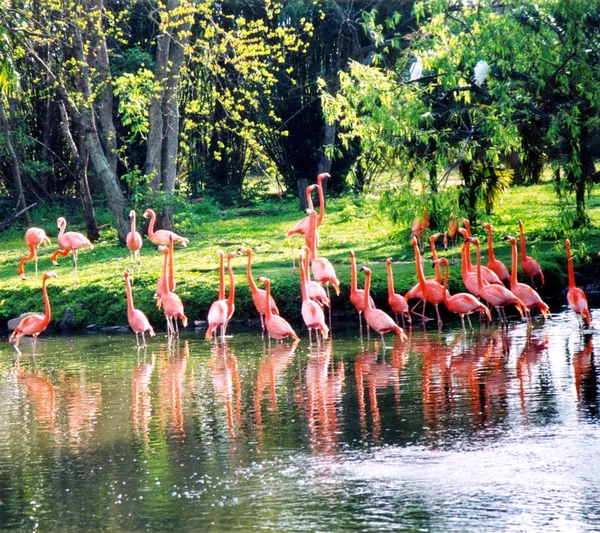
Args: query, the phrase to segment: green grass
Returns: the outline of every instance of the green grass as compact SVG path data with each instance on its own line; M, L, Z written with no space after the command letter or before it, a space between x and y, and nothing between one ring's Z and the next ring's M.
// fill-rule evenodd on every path
M298 277L291 274L291 251L284 239L285 231L302 216L294 201L265 201L260 207L219 211L195 206L176 217L178 232L191 239L189 247L175 251L177 288L190 321L205 319L210 305L216 298L218 285L217 250L230 251L246 245L254 250L253 277L266 276L272 278L272 291L284 317L298 320L300 306ZM45 228L53 241L53 246L40 249L40 279L35 279L33 261L26 264L27 281L21 281L16 274L19 258L25 254L23 231L15 229L3 233L0 244L0 327L5 327L7 320L23 312L43 310L40 288L42 271L55 271L60 278L48 282L54 322L60 322L66 308L71 307L77 326L127 324L123 272L129 265L129 250L119 245L114 230L106 230L93 250L79 253L78 283L74 284L71 258L59 258L60 266L53 267L48 257L56 247L57 230L54 218L34 223ZM349 250L354 249L359 265L367 263L373 270L373 294L378 305L387 310L385 258L393 257L396 292L405 292L416 283L414 256L409 241L410 228L395 228L379 211L377 199L373 197L329 199L325 218L319 230L321 241L319 253L334 264L342 286L341 296L334 298L334 311L354 312L349 301ZM550 184L524 188L515 186L503 197L492 216L481 217L494 225L496 256L510 266L509 248L501 237L507 234L518 236L518 219L523 220L528 242L528 253L539 260L547 278L543 293L546 297L560 295L566 284L566 269L563 243L565 235L571 238L579 263L578 268L593 272L598 261L596 254L600 247L600 199L595 196L588 198L593 227L576 232L562 226L558 201ZM152 297L162 266L162 254L145 238L142 250L142 274L135 279L133 290L136 306L145 312L153 324L162 326L164 321ZM236 283L236 318L256 318L245 274L245 256L233 261ZM452 268L450 286L451 293L463 289L458 265ZM484 246L486 241L484 228L474 227ZM426 275L433 272L427 251L425 265ZM69 225L67 229L78 230L83 228ZM365 280L359 273L359 285ZM459 258L458 247L454 257Z

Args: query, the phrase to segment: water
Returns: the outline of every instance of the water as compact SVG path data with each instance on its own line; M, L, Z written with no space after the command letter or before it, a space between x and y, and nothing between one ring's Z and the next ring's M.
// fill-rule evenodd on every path
M0 348L0 530L55 531L103 530L250 531L579 531L600 530L600 410L598 372L592 337L580 335L575 316L560 312L547 325L528 330L524 324L513 324L505 335L496 329L468 336L453 328L413 331L408 344L395 343L384 353L374 339L361 343L353 329L337 335L332 344L310 348L307 342L265 345L255 332L236 332L224 348L213 348L200 333L187 333L172 347L161 337L153 339L146 353L134 350L132 335L98 335L40 338L32 360L30 341L24 341L21 359L7 343Z

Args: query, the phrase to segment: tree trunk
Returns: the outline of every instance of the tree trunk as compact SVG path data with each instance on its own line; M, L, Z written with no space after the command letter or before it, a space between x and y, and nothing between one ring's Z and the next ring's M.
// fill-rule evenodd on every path
M2 128L4 137L4 141L8 152L13 174L13 181L17 203L17 209L21 210L26 208L20 170L20 164L12 143L8 115L7 117L4 100L1 96L0 98L0 120L2 124ZM30 224L29 212L25 212L25 216L27 224Z
M463 186L459 195L460 205L465 208L472 223L475 223L477 219L477 210L476 206L477 202L478 190L473 166L473 162L460 161L459 168L463 181Z
M308 207L306 197L306 189L308 186L308 180L305 178L301 178L297 180L297 187L298 195L300 202L300 211L305 212Z

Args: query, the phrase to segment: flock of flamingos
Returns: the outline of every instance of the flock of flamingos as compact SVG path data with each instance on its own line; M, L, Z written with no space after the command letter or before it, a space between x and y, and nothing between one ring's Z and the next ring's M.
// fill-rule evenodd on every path
M418 283L403 296L394 291L391 258L387 260L388 286L388 302L396 320L375 305L370 295L371 271L366 265L360 269L366 274L364 289L357 289L357 269L355 255L351 250L351 301L358 312L361 331L363 313L368 327L380 334L385 348L384 334L394 332L402 340L407 338L398 322L398 317L411 323L411 313L426 321L425 311L427 303L433 304L436 310L438 325L442 323L439 312L439 304L443 303L449 311L460 315L464 330L466 317L472 330L470 315L476 311L491 321L490 307L495 307L502 325L507 323L504 307L511 305L531 324L531 309L538 308L545 320L550 311L535 289L535 279L544 284L544 277L537 260L526 255L525 238L522 224L519 220L521 270L531 281L531 286L517 281L517 245L515 237L507 236L512 248L511 271L493 255L492 225L483 223L488 233L488 267L481 265L481 249L479 240L471 235L469 220L464 219L460 228L455 216L451 216L448 231L444 233L444 243L460 234L464 239L461 249L462 278L467 291L450 295L447 289L449 270L449 260L437 256L435 242L443 234L437 233L429 237L436 274L435 279L425 279L419 242L428 223L426 212L423 221L414 221L411 238L415 254ZM318 255L319 236L317 230L324 218L325 204L322 181L330 176L325 173L318 176L317 183L307 188L308 214L286 233L287 239L295 234L302 234L306 240L298 256L299 262L303 320L308 330L311 344L313 329L318 343L320 337L328 339L331 323L330 283L339 295L340 284L330 260ZM219 327L222 341L235 308L235 289L231 260L241 254L247 255L247 275L254 304L260 316L263 333L266 328L270 339L299 338L293 328L280 314L270 291L270 280L264 277L258 278L265 288L258 288L251 272L252 251L247 247L227 254L220 252L220 281L218 298L209 308L206 340L216 340ZM143 216L150 219L147 235L163 254L162 275L157 282L155 296L158 307L164 310L169 338L178 335L178 318L186 328L187 320L182 302L175 291L173 244L187 245L189 240L171 231L154 229L156 216L153 210L147 209ZM9 340L17 350L21 336L33 336L35 342L48 325L52 316L45 282L56 274L51 272L43 274L42 289L45 306L45 314L28 314L16 327ZM57 258L72 253L76 281L78 250L93 248L92 244L81 232L65 232L67 221L62 217L56 221L60 231L57 240L60 247L51 257L53 264L58 265ZM136 347L146 346L145 334L156 335L145 314L134 307L129 269L124 274L129 325L136 335ZM567 297L570 308L589 326L591 321L586 295L575 283L569 240L565 240L569 287ZM18 273L25 280L24 263L35 258L37 271L37 248L42 244L51 244L43 228L29 228L24 237L31 253L20 260ZM142 237L136 230L136 213L131 210L131 230L127 237L132 263L137 259L139 266ZM229 294L225 298L224 267L225 258L229 277ZM317 188L319 196L319 214L312 205L312 193ZM471 263L471 244L477 249L477 265ZM417 305L411 309L408 303L409 299L418 299ZM329 309L329 326L325 318L324 307ZM442 282L441 265L446 271ZM415 311L420 302L422 307L420 312Z

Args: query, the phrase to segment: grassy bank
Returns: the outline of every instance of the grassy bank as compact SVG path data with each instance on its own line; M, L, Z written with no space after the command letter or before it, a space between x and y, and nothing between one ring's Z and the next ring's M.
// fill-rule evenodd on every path
M302 216L295 203L284 201L265 201L260 208L227 210L201 209L179 214L176 219L178 232L190 238L190 247L175 251L177 288L190 321L205 319L209 306L216 299L218 285L217 250L235 250L241 245L254 249L253 277L266 276L272 278L272 290L283 316L298 320L300 304L298 276L292 276L290 247L284 241L284 232ZM321 238L320 255L329 258L335 267L342 286L341 296L334 298L334 311L354 313L349 300L349 250L355 250L359 264L368 264L373 270L373 292L377 304L387 310L385 258L393 257L396 292L406 292L416 281L413 251L408 238L411 229L395 228L379 211L377 198L339 198L328 201L326 217L319 231ZM525 188L513 187L497 207L494 215L481 217L495 226L496 256L510 265L509 247L500 237L508 233L518 237L518 219L523 220L528 241L528 253L538 259L546 276L546 284L542 292L545 297L561 297L566 285L566 263L563 244L565 235L571 237L577 256L578 270L585 271L589 281L595 277L599 263L600 235L600 201L595 195L588 200L593 227L584 231L570 231L561 220L559 206L550 184ZM53 242L52 246L40 250L40 272L54 270L60 278L49 282L49 293L53 308L53 321L60 322L67 307L71 308L77 327L127 324L123 270L129 266L129 252L119 245L114 231L106 230L93 250L79 253L79 282L73 283L71 258L59 258L60 267L53 267L48 257L56 247L57 227L54 219L33 221L47 230ZM40 289L41 279L35 280L33 261L26 265L27 281L21 281L16 274L19 259L26 253L22 229L14 229L0 236L0 328L6 328L7 320L23 312L43 310ZM153 324L163 327L164 317L157 310L152 296L162 267L162 256L145 238L142 250L142 274L134 282L135 305L147 314ZM236 283L236 319L256 318L245 274L245 256L234 260ZM450 291L463 290L458 264L451 269ZM486 238L482 227L475 230L485 246ZM426 272L432 273L431 261L425 261ZM359 274L359 285L363 284L363 276ZM67 230L82 230L68 225Z

